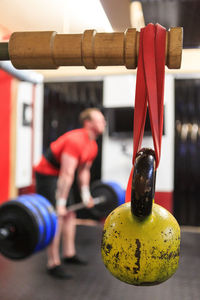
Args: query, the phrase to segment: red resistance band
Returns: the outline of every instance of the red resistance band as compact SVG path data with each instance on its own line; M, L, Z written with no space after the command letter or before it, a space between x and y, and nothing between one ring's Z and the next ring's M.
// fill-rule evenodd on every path
M156 170L160 160L161 146L163 127L164 78L165 72L165 53L166 33L166 29L159 25L148 24L146 27L141 29L140 38L138 64L136 83L134 119L133 144L133 158L132 163L134 167L136 155L141 148L146 118L147 108L147 102L148 104L150 121L152 134L156 160ZM126 202L129 202L131 198L131 188L133 172L133 166L131 172L129 179L126 192Z

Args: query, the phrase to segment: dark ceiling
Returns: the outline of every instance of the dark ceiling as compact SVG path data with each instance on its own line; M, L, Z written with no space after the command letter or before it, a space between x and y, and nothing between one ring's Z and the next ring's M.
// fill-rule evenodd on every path
M145 22L146 26L149 23L159 23L167 29L171 27L183 27L184 36L183 39L183 48L200 48L200 0L143 0L139 2L143 3L142 4ZM130 0L100 0L103 6L114 30L117 31L123 31L130 27L131 27L129 10ZM114 6L117 9L113 9Z

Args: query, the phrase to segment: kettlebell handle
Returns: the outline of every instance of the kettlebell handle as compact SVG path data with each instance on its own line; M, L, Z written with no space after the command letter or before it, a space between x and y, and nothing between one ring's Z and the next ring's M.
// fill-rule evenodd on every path
M131 195L131 211L133 215L139 218L143 218L148 216L151 214L153 202L155 191L155 185L156 173L155 166L156 168L155 152L151 149L147 148L143 148L137 153L134 166L134 171L132 180Z

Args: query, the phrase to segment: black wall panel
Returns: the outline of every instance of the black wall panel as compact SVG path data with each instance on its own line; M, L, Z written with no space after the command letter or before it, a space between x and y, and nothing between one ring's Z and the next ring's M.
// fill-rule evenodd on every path
M200 147L200 79L192 79L190 80L176 80L175 83L175 155L174 188L174 212L180 224L185 225L194 225L192 226L200 225Z
M97 107L102 110L103 92L103 82L99 81L94 81L92 82L73 82L49 83L45 83L44 90L44 106L43 147L44 152L49 145L49 144L61 135L66 132L81 127L78 121L78 117L81 111L89 107ZM92 167L91 174L91 181L96 180L101 178L101 162L102 142L102 138L100 137L97 142L99 147L98 155Z

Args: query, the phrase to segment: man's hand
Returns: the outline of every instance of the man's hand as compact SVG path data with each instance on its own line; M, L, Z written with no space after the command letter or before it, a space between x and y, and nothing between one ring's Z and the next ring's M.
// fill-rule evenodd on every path
M87 208L91 208L94 207L95 203L94 205L94 201L92 197L91 196L86 206Z
M56 200L56 210L58 217L62 217L66 216L67 212L66 203L66 199L64 198L60 198Z
M62 217L66 216L67 212L67 210L66 206L57 206L56 208L56 212L58 217Z
M87 208L90 208L94 206L94 201L90 193L90 191L89 186L85 185L81 187L80 192L82 201Z

